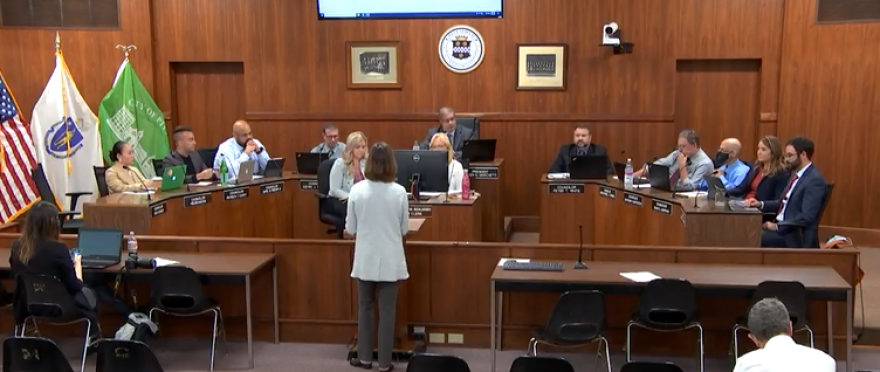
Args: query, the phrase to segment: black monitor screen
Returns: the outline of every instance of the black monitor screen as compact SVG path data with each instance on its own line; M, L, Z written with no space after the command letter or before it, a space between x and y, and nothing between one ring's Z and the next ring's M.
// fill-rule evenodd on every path
M395 150L394 154L398 169L397 172L397 182L411 192L411 179L414 174L419 174L420 179L419 186L421 192L447 192L449 183L448 178L448 152L444 151L433 151Z

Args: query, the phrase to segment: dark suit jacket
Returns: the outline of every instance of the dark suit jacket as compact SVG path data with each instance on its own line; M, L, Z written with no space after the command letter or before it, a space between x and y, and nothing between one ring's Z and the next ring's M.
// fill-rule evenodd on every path
M195 168L194 171L195 174L186 176L185 181L187 183L197 183L199 182L195 175L208 168L205 163L197 151L190 153L190 158ZM168 167L182 165L186 165L183 158L177 151L173 151L163 159L163 167Z
M782 194L787 186L790 179L790 173L786 171L782 171L772 176L763 178L759 183L756 190L755 199L759 201L766 201L781 200L783 196ZM732 197L739 198L744 197L750 192L751 184L754 179L760 170L760 166L753 166L742 183L735 188L728 191L728 195ZM776 216L768 213L763 221L774 221Z
M568 173L572 157L572 151L578 145L574 144L569 144L561 146L555 159L548 172L549 173ZM604 146L592 143L587 147L587 154L594 156L607 156L607 150ZM609 170L611 169L609 162Z
M457 157L460 157L463 145L466 140L477 139L474 131L469 128L461 126L456 126L453 137L453 141L452 145ZM428 150L430 145L431 138L438 132L443 133L442 129L439 127L430 128L425 139L420 146L423 150Z
M790 226L786 226L786 222L806 225L803 229L803 247L818 247L818 223L819 213L825 197L826 183L823 177L814 165L810 165L799 180L792 191L785 210L784 220L777 225L779 234L785 238L787 247L798 247L795 237L791 234L794 229ZM778 199L764 202L762 209L765 213L776 213L779 209L785 194Z

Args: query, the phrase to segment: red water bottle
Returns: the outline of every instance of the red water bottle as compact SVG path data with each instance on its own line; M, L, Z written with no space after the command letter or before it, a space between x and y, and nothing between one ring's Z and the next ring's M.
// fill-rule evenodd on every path
M470 182L469 173L467 169L465 169L464 172L462 182L462 199L465 200L469 200L470 198Z

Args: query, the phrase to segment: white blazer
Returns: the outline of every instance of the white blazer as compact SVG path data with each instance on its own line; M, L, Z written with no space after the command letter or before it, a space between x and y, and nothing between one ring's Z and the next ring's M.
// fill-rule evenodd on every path
M796 344L790 336L780 335L769 339L763 349L755 350L744 355L737 360L734 372L837 372L837 364L835 360L823 351Z
M448 194L462 194L462 182L464 174L464 170L462 164L458 161L453 159L448 168L448 177L449 183Z
M350 276L364 281L381 282L395 282L409 277L402 238L407 234L409 226L408 200L406 190L397 183L386 183L364 180L352 186L348 197L347 206L346 231L355 237L355 245L353 267Z

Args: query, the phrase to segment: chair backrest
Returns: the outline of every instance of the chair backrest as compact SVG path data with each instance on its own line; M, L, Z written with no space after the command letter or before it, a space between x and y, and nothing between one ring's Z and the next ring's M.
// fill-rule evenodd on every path
M148 345L138 341L128 340L115 340L105 339L98 344L96 369L96 372L163 372L163 369L156 357Z
M829 203L830 202L834 187L834 183L828 183L825 187L825 192L823 200L817 218L817 224L821 222L823 216L826 208Z
M200 156L205 163L207 168L213 168L214 161L218 148L214 147L212 148L201 148L197 150Z
M467 362L457 356L430 354L416 354L409 359L406 371L409 372L470 372Z
M153 273L151 295L152 303L163 309L174 312L180 312L195 311L203 309L208 303L208 298L205 292L199 276L193 269L181 266L157 267Z
M479 119L475 118L456 118L456 125L464 127L471 129L474 133L475 138L480 138L480 133L479 131L480 127L480 123Z
M648 283L641 294L638 307L638 316L641 321L657 325L671 326L688 324L693 320L696 314L696 294L693 286L688 280L663 278L654 280Z
M74 319L81 316L79 310L64 284L54 277L42 275L21 274L16 277L16 286L15 299L16 306L25 306L17 311L24 311L28 314L36 317L53 319L61 322Z
M326 196L329 192L330 187L329 182L330 173L332 169L335 159L328 159L320 162L317 173L318 192Z
M788 311L794 328L799 328L806 324L808 316L807 295L805 286L801 282L764 281L757 286L750 302L749 309L756 303L765 298L776 298L784 304Z
M631 362L624 365L620 370L620 372L683 372L683 369L674 364L666 362L667 363L657 362Z
M56 202L54 194L48 181L45 174L43 167L41 163L38 163L31 171L31 177L34 182L40 197L43 200L55 204Z
M162 170L164 169L163 160L164 159L152 159L152 163L155 174L155 175L160 176L162 175Z
M510 368L510 372L575 372L574 368L569 362L562 358L544 357L536 357L522 356L515 359Z
M98 188L100 196L105 196L109 195L109 189L107 185L106 178L106 171L108 167L98 166L94 166L93 169L95 178Z
M606 319L604 295L598 291L570 291L562 294L557 301L544 332L551 338L570 342L589 341L600 335L604 328Z
M3 344L3 372L74 372L66 357L53 341L45 338L17 337L6 338Z

